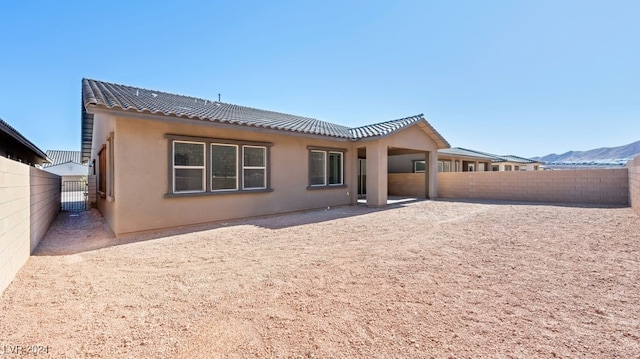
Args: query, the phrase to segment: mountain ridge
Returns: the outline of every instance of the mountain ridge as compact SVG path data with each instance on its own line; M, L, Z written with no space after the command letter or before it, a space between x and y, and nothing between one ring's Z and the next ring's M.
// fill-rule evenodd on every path
M553 153L540 157L533 157L538 161L550 163L551 162L574 162L600 160L611 160L630 159L640 154L640 140L629 144L615 147L606 147L583 151L569 151L562 154L557 154Z

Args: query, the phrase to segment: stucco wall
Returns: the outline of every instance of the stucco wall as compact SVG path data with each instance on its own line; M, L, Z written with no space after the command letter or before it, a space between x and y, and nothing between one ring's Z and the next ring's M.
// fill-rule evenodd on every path
M640 156L636 156L633 160L628 162L627 166L629 177L629 188L630 204L634 211L640 216Z
M115 131L116 122L114 117L101 114L94 114L93 131L93 140L91 154L90 165L94 166L88 170L91 174L100 172L98 171L99 165L98 154L101 150L103 145L107 146L107 141L110 134ZM113 200L105 196L101 196L97 194L97 176L94 176L96 180L94 183L96 186L96 191L93 192L97 197L95 202L96 206L110 226L113 228L117 226L117 217L115 214L115 204ZM118 138L116 135L114 141L118 142ZM147 162L151 159L148 158L143 161Z
M0 157L0 292L6 288L41 240L60 209L60 177L15 161Z
M422 153L418 153L416 154L412 154L394 155L388 157L388 173L414 173L414 161L425 161L425 155Z
M620 169L561 170L555 171L492 172L438 173L439 197L446 198L493 199L550 202L608 204L629 205L629 179L627 169Z
M388 194L391 196L404 196L421 198L425 198L425 173L390 173L388 176Z
M112 199L97 196L98 207L108 220L113 231L118 235L129 233L270 214L354 203L357 199L355 178L349 169L355 167L355 151L349 141L332 141L320 138L274 134L263 131L239 131L231 128L215 127L205 123L200 125L187 121L165 121L118 117L104 121L116 123L104 126L105 130L93 131L106 140L107 129L113 130L115 142L114 165L114 181L115 193ZM166 197L169 185L169 139L165 138L166 134L271 143L269 167L272 192L230 193L196 196ZM345 165L344 182L347 186L318 189L308 189L308 146L339 148L347 149L344 158ZM94 128L103 126L94 122Z

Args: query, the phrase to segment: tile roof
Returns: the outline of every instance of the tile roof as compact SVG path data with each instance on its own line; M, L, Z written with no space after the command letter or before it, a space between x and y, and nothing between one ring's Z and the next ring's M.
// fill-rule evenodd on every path
M458 156L463 156L470 157L487 159L493 162L500 159L500 157L496 155L468 149L457 147L452 148L439 149L437 153L440 153Z
M0 133L3 133L12 138L16 141L23 146L36 157L42 161L39 162L48 162L46 154L30 141L15 129L6 122L0 118Z
M75 163L82 164L81 157L81 151L57 150L47 150L46 153L47 157L51 160L51 164L47 164L43 167L47 167L61 164L69 162L73 162Z
M257 127L343 138L350 138L349 128L347 127L311 118L258 109L174 94L93 80L83 79L83 103L85 107L100 107L108 109L116 108L128 111L182 117L191 119Z
M352 140L358 140L373 137L380 137L385 136L407 127L417 124L437 143L439 147L449 147L449 143L426 121L423 114L417 115L389 121L353 128L348 129Z
M82 79L82 161L88 160L91 148L93 117L87 110L91 108L112 109L170 116L221 123L324 136L352 140L385 136L411 125L417 124L442 148L450 145L426 120L422 114L391 121L354 128L306 117L258 109L204 99L151 90L87 79Z
M503 158L506 162L525 163L535 163L539 162L531 159L530 159L512 155L504 155L499 157Z
M506 162L525 163L533 163L538 162L533 160L517 156L509 155L497 155L479 151L462 148L458 147L451 148L439 149L438 153L460 156L474 157L479 158L489 159L494 163Z
M390 121L358 127L349 129L350 137L354 139L360 139L369 137L382 136L389 134L408 126L414 124L423 119L423 114Z

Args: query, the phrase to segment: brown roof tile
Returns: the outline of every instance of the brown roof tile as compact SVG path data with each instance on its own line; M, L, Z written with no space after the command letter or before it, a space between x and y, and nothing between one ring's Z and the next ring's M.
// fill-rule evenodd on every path
M82 144L82 154L84 162L88 159L91 143L91 132L93 116L86 113L86 109L91 108L118 109L142 113L157 114L197 120L256 127L284 131L326 136L351 140L357 140L371 137L384 136L416 123L421 123L428 128L427 133L434 138L440 147L449 147L448 143L425 119L422 114L386 122L353 128L311 118L253 108L204 99L88 79L82 79L83 120Z

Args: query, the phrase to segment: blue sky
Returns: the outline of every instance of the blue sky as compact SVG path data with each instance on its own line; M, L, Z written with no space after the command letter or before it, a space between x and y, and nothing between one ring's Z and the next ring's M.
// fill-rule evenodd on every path
M353 127L422 113L452 145L500 154L514 154L528 157L627 144L640 139L640 3L636 1L270 1L197 1L163 2L123 1L93 2L21 0L0 2L0 116L42 149L80 149L81 81L82 77L216 100L219 92L224 102L312 117Z

